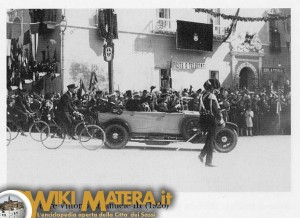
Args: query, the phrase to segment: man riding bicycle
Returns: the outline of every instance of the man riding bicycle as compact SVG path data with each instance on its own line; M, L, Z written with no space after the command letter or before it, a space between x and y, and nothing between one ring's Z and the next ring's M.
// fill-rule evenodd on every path
M72 94L75 94L75 91L77 87L75 84L71 84L67 86L68 90L67 92L63 94L57 106L56 115L56 116L58 119L58 120L68 132L72 139L75 139L75 134L72 127L73 121L73 115L78 114L80 114L77 109L77 108L73 103L72 98Z
M20 126L22 130L22 131L21 135L26 136L23 130L27 129L25 127L26 125L29 121L29 119L32 119L34 114L30 107L29 103L27 98L29 93L28 92L26 89L21 89L23 90L19 90L19 92L16 98L15 99L15 103L14 105L15 109L13 113L15 112L18 118L18 120L17 122Z

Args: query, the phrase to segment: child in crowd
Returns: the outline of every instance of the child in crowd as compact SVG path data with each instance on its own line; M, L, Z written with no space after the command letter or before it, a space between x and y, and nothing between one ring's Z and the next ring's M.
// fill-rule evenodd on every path
M246 131L246 136L250 135L251 137L252 135L252 130L253 124L252 119L254 116L254 112L252 110L250 105L248 105L245 113L245 119L247 128Z

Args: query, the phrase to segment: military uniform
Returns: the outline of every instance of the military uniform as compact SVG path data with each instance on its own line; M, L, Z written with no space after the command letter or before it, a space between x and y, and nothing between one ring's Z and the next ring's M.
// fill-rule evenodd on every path
M202 95L200 95L200 127L203 132L207 132L207 137L205 143L205 144L199 156L200 160L203 162L204 157L206 157L205 165L208 166L213 166L212 163L213 156L214 142L214 138L217 126L218 123L222 124L224 122L220 111L220 107L217 100L216 96L208 91L207 91Z

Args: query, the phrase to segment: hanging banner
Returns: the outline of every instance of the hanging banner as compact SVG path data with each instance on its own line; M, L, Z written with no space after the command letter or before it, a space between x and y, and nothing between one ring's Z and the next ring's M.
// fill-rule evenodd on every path
M113 60L114 56L114 45L111 41L111 43L108 43L103 46L103 54L104 60L107 62L111 62L109 61Z

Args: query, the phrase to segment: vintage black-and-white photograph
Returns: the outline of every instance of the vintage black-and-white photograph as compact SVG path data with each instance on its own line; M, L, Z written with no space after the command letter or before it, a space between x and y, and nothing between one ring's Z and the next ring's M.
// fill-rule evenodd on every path
M291 86L295 85L291 79L291 8L234 8L202 8L198 7L183 8L124 8L120 7L88 8L7 8L6 13L6 82L7 120L6 124L7 166L7 183L9 188L25 188L42 189L70 187L81 190L86 188L151 189L165 188L177 192L292 192L291 145Z
M291 66L290 62L291 10L287 8L236 9L204 8L177 9L167 8L143 9L106 9L7 9L7 134L8 156L8 183L13 186L60 186L71 181L74 186L136 186L141 188L156 185L182 191L289 191L291 187L291 151L290 147L291 117Z

